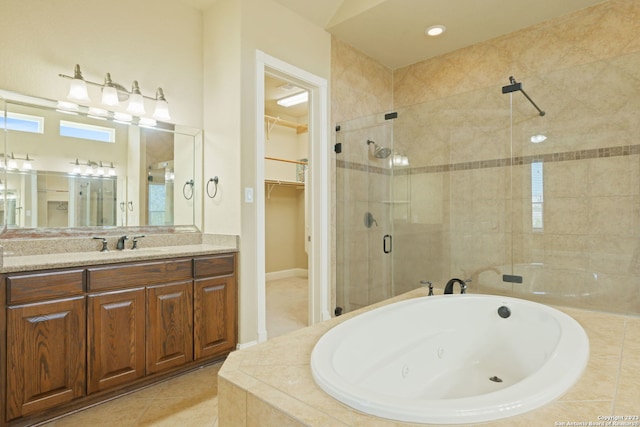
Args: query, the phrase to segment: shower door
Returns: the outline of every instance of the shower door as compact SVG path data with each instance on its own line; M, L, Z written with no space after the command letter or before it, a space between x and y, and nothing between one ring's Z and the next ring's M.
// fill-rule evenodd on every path
M393 146L393 121L389 115L379 114L354 120L340 124L336 133L336 186L336 244L337 248L336 273L336 313L351 311L388 298L393 295L393 265L392 260L394 248L392 212Z

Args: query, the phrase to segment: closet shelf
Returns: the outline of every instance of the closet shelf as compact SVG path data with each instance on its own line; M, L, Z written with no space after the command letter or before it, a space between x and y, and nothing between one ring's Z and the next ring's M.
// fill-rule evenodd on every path
M265 183L269 185L293 186L303 188L305 184L304 182L298 181L277 180L269 179L265 179Z
M269 139L270 133L274 125L279 125L295 129L297 134L300 134L308 132L308 124L300 124L295 122L282 119L279 117L277 117L266 115L264 117L267 124L267 139Z
M269 200L272 192L276 186L294 187L299 190L304 190L305 187L304 182L293 181L264 179L267 186L267 200Z

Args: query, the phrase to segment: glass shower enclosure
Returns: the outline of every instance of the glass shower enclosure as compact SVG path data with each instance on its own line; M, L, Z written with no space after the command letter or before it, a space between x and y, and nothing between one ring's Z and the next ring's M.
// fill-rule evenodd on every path
M637 137L640 112L640 84L621 83L640 80L640 54L636 53L525 78L523 85L536 106L519 91L502 93L501 88L514 84L507 76L498 84L396 109L397 116L387 121L383 113L341 123L335 137L341 152L336 154L336 248L336 311L348 312L418 287L421 281L433 281L439 294L449 278L471 279L468 291L518 296L543 302L621 313L640 314L640 145ZM599 76L599 80L579 79L574 76Z

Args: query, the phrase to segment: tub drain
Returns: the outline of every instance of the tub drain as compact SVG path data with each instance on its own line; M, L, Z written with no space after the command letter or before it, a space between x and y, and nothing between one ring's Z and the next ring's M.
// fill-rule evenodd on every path
M503 380L497 376L493 376L488 379L493 382L499 383L503 382Z

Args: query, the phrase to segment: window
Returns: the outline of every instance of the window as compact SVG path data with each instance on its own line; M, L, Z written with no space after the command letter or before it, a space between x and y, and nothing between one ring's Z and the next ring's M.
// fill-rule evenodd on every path
M9 112L6 113L6 118L4 112L0 110L0 129L7 129L9 130L42 134L44 130L44 117L34 116Z
M532 201L532 229L535 231L543 231L543 223L544 225L543 216L543 162L531 162L531 179Z
M75 122L60 120L60 135L70 137L110 143L115 143L115 129L99 126Z

